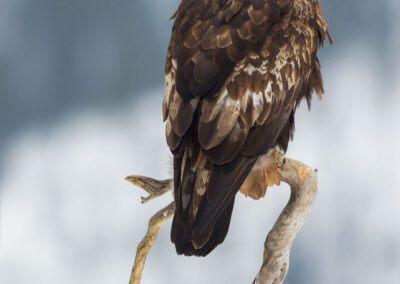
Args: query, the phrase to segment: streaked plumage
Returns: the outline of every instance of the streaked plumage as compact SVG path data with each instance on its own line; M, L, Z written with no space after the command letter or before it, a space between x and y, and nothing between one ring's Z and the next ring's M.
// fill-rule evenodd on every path
M294 126L294 113L301 99L305 97L309 106L313 90L319 97L324 93L317 52L318 47L323 41L327 32L326 22L318 0L183 0L173 18L174 23L166 61L163 115L166 126L167 142L174 156L174 195L176 208L170 237L175 244L178 254L193 255L206 255L225 239L228 230L235 197L238 189L256 199L265 195L267 185L275 182L273 174L257 165L266 153L277 146L286 151Z

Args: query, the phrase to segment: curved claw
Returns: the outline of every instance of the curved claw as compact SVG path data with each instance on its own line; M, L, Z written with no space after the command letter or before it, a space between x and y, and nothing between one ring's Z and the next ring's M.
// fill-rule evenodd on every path
M284 154L278 150L275 150L274 154L275 162L275 163L278 168L282 168L285 164L286 163L286 159Z

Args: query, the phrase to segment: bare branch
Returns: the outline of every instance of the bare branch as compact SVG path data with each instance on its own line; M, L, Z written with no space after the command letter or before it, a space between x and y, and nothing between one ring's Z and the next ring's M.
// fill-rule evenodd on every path
M271 155L265 162L266 165L273 163L279 168L280 179L290 185L291 189L291 193L289 201L271 230L268 235L265 242L264 247L263 263L253 283L254 284L281 284L285 278L289 267L289 257L291 246L296 235L304 223L313 202L317 194L317 182L316 171L300 162L290 159L285 158L276 151L275 155ZM157 236L159 228L164 222L173 216L175 208L174 201L166 207L155 214L150 220L147 234L138 246L135 261L129 284L139 284L147 254L154 242ZM172 184L171 180L158 181L151 178L139 176L130 176L125 179L142 188L151 195L146 198L142 198L142 203L159 196L172 189Z
M264 246L264 250L263 263L253 283L256 284L278 284L282 283L287 273L289 266L289 257L291 246L296 235L304 223L313 202L317 194L317 181L316 172L309 167L297 161L290 159L286 159L286 164L280 169L281 180L287 183L291 186L291 193L289 201L272 228L267 237Z
M150 195L147 197L141 197L142 203L145 203L151 200L164 194L172 189L171 182L173 181L170 179L162 180L158 180L143 176L133 175L125 178L125 180L126 180L140 187L146 191Z
M133 268L131 274L129 284L139 284L141 280L142 274L144 267L147 255L150 249L154 243L158 234L160 226L174 215L175 209L175 203L171 202L170 204L156 213L149 221L148 230L145 236L139 244L137 248L135 260Z

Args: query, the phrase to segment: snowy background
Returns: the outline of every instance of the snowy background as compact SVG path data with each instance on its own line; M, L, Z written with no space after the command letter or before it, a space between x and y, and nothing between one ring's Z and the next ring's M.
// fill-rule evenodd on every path
M148 218L173 198L170 194L144 205L139 204L143 192L124 181L125 175L136 174L168 179L170 175L170 154L165 142L161 112L163 63L171 25L168 19L177 5L178 0L122 0L108 1L0 0L0 283L127 283L137 245L146 232ZM320 53L326 92L322 101L314 99L311 113L303 105L297 112L295 138L286 156L300 160L319 169L319 194L308 220L296 239L291 256L291 266L285 284L317 284L400 283L400 18L400 3L395 0L377 2L372 0L334 1L322 0L335 45L326 44ZM143 283L251 283L261 263L264 238L289 197L288 186L270 188L265 199L257 201L238 195L229 233L225 242L206 258L190 258L178 256L169 240L170 221L162 227L158 240L150 252L144 272Z

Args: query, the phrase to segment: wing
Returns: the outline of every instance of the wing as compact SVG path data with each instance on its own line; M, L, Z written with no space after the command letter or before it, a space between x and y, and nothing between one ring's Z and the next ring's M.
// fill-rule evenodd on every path
M276 22L288 11L294 0L184 0L181 4L177 12L174 16L175 20L168 50L165 71L165 89L163 105L163 112L164 122L168 117L167 128L172 130L177 135L168 139L172 151L180 143L181 137L185 134L192 122L194 114L199 102L197 98L205 96L211 97L221 90L222 86L233 71L235 66L252 50L259 50L264 43L267 35Z
M175 243L178 253L205 255L224 240L228 228L235 195L246 178L258 157L276 145L278 138L288 121L300 91L306 88L303 79L311 76L316 52L294 46L289 35L283 42L284 34L293 33L289 24L292 1L224 0L186 0L181 5L177 13L167 57L165 73L165 89L163 105L163 113L166 124L167 143L174 155L174 193L176 208L170 239Z
M177 59L177 72L176 85L178 93L186 100L196 97L211 96L220 90L222 85L237 63L248 54L249 50L257 46L260 48L268 31L279 18L285 9L289 7L289 1L263 0L185 0L182 5L174 23L171 45L172 57Z

